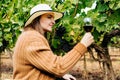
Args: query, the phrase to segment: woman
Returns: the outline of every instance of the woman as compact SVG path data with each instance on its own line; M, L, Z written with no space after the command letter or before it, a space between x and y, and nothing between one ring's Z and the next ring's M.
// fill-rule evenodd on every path
M50 48L50 47L47 40L44 36L46 32L50 32L52 31L52 27L55 23L55 21L63 16L63 14L58 12L52 11L52 9L46 4L39 4L31 9L30 15L31 15L25 24L24 30L20 36L19 37L16 43L14 52L13 57L13 79L20 80L55 80L57 76L58 77L62 77L62 75L64 79L69 80L73 77L74 80L74 78L73 76L66 74L70 69L74 67L74 66L85 53L87 51L87 47L94 41L93 38L93 37L90 33L86 33L83 37L81 41L70 51L65 55L63 56L64 57L55 55Z

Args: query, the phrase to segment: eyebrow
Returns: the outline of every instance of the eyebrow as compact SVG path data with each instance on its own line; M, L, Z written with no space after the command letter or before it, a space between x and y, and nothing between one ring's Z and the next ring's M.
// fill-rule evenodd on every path
M54 14L47 14L47 16L50 16L54 18Z

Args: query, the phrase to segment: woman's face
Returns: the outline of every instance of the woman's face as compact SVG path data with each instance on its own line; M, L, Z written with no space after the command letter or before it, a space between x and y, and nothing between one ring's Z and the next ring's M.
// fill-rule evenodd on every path
M48 13L41 15L40 20L40 26L42 30L44 33L48 31L49 32L53 31L52 30L52 26L55 24L54 15L53 13Z

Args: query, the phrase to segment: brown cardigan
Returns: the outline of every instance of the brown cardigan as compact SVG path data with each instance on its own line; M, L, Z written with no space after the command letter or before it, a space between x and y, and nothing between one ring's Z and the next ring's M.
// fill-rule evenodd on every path
M77 62L84 54L87 50L87 48L83 45L80 43L79 43L70 51L65 55L63 57L61 56L57 56L52 52L48 43L45 37L38 32L34 30L28 30L21 33L23 34L20 35L16 44L13 56L13 79L18 80L55 80L57 75L58 78L58 76L60 77L67 73Z

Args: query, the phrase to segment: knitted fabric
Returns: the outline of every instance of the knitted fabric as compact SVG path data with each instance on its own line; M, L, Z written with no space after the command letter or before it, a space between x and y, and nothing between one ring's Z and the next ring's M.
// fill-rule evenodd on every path
M83 44L79 43L71 50L63 56L58 56L53 53L48 43L48 42L45 37L38 32L34 30L29 30L22 32L22 33L19 37L16 43L14 52L13 57L13 79L16 80L54 80L57 78L55 77L60 77L67 73L68 71L74 67L74 66L78 61L84 54L87 50L87 49Z

